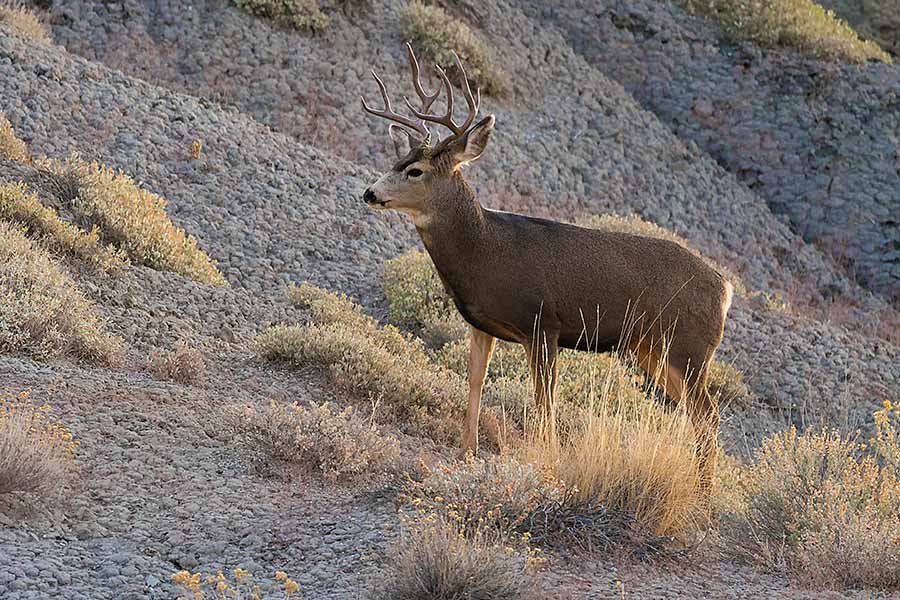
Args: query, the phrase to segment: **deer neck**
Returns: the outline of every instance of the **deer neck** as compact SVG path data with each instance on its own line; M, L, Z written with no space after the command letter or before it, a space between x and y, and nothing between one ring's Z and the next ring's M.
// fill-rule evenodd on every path
M433 206L437 208L428 220L420 220L415 226L442 279L456 299L475 283L472 277L484 260L485 222L484 211L473 190L457 172L442 189L437 189L432 197Z

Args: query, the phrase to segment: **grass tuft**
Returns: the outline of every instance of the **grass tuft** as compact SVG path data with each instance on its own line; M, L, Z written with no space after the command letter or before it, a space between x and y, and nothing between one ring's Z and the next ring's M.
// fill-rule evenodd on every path
M399 459L399 446L396 439L384 435L371 423L358 416L351 407L338 411L328 403L320 404L311 403L308 408L293 404L288 406L272 401L264 411L254 407L232 408L228 415L240 442L257 462L264 463L272 459L300 463L332 480L346 480L370 473L387 471Z
M456 51L463 63L472 89L479 87L484 94L495 96L503 96L508 92L510 85L506 77L496 65L493 54L483 40L473 32L467 24L449 14L440 6L426 5L419 1L414 0L401 10L401 22L403 35L415 46L423 49L428 58L447 69L449 75L458 79L462 75L455 72L455 63L452 52Z
M30 10L17 1L13 0L0 0L0 22L9 25L12 29L41 44L48 45L52 45L52 38L48 30L42 21Z
M528 572L528 561L483 533L473 536L462 535L453 523L439 522L415 524L397 543L384 576L385 581L368 596L374 600L459 600L466 599L527 600L541 598L536 584Z
M269 19L277 23L289 26L301 31L315 32L322 31L329 24L329 18L321 10L317 0L232 0L237 7L252 15Z
M149 368L156 377L163 380L169 380L184 384L191 384L202 383L206 376L206 360L201 352L182 341L177 343L172 350L165 352L154 352L151 356L149 362Z
M53 208L43 206L35 194L29 192L24 183L0 184L0 219L23 227L28 234L56 253L76 258L91 266L106 272L118 271L127 263L127 259L122 252L101 244L99 230L95 227L88 233L62 220Z
M10 122L4 113L0 111L0 156L16 162L27 163L31 160L25 144L22 140L17 137Z
M69 429L53 416L49 405L38 406L31 400L27 392L15 395L0 391L0 494L15 492L27 492L45 496L56 491L68 480L74 466L76 444Z
M692 13L705 16L715 20L729 37L739 40L748 40L765 47L788 47L814 58L835 61L861 63L871 60L891 63L892 59L878 44L860 39L856 31L831 11L810 0L682 0L682 4Z
M134 262L157 270L174 272L205 284L226 285L224 278L208 255L198 247L197 240L173 224L166 213L167 203L165 199L142 188L126 175L96 163L88 163L73 155L65 162L48 159L39 160L39 167L47 178L56 182L60 192L60 200L68 203L67 207L86 225L98 228L101 239L118 247Z
M0 351L8 353L23 353L38 358L47 358L64 354L71 354L92 362L110 365L118 363L122 350L122 341L105 333L93 305L84 296L67 273L53 261L46 251L33 244L21 230L5 223L0 223Z

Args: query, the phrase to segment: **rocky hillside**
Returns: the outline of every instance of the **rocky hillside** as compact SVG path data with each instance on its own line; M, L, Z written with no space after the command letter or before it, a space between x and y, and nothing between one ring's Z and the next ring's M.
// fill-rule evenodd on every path
M229 404L332 399L341 405L350 401L316 370L275 370L255 357L252 340L267 324L304 321L307 313L284 300L284 286L303 281L348 294L379 319L385 317L382 264L421 243L406 218L367 210L360 193L389 162L384 127L361 112L358 97L376 93L367 71L374 66L391 90L408 89L398 1L342 9L326 5L330 24L314 35L272 25L221 0L116 3L55 0L45 7L56 45L42 45L0 23L0 108L33 154L62 159L74 152L126 172L169 201L168 214L216 261L229 286L213 287L135 265L113 279L75 268L72 275L127 347L122 365L112 370L64 360L38 361L18 354L0 356L0 388L26 388L57 406L81 443L82 476L62 508L28 511L14 500L0 504L0 583L16 598L172 598L171 572L243 564L252 570L296 573L305 598L357 598L378 578L387 546L399 530L396 513L379 482L340 488L301 473L290 482L252 475L214 418ZM494 0L448 7L484 35L512 82L507 97L484 99L484 110L498 115L491 150L469 174L485 205L572 220L601 213L636 214L676 232L739 276L747 290L732 309L720 357L743 372L753 397L726 410L723 438L730 453L745 454L770 430L814 416L863 425L884 400L900 401L900 348L895 344L897 313L888 301L899 282L897 141L900 68L893 66L837 67L726 44L713 29L666 3L636 2L622 14L611 5L567 2L555 6ZM601 558L580 569L556 564L541 577L561 597L621 597L619 577L636 597L695 597L699 590L724 597L800 597L786 580L727 565L710 579L701 569L623 566ZM148 357L181 341L200 349L209 361L204 383L161 381L148 370ZM0 156L0 183L34 180L30 168ZM844 249L859 281L883 294L872 296L834 260L834 242ZM393 431L405 446L433 446ZM54 191L41 189L41 201L52 206Z

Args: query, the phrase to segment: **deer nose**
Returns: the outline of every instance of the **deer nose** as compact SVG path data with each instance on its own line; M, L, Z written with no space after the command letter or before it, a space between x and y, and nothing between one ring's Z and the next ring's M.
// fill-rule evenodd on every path
M369 204L372 204L376 202L376 195L370 188L365 190L363 197L364 201Z

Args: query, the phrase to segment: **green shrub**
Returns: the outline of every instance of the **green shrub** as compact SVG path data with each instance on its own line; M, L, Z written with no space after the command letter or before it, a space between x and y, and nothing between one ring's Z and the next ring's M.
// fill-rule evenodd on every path
M501 96L507 93L510 85L505 76L496 66L494 57L486 44L465 23L450 15L439 6L426 5L418 1L414 0L401 10L401 20L403 36L415 46L423 49L427 57L448 70L448 75L459 76L451 69L455 64L453 50L458 54L463 63L472 89L479 87L484 94L495 96Z
M166 212L167 203L165 199L142 188L126 175L96 163L87 163L74 155L64 162L48 159L37 161L44 179L48 179L60 191L59 197L80 220L90 226L98 228L101 239L118 247L134 262L157 270L175 272L199 282L214 285L226 285L226 281L207 254L198 247L197 240L172 223Z
M681 0L689 12L706 16L718 22L728 36L740 40L748 40L765 47L783 46L795 49L809 56L820 59L861 63L872 59L892 63L890 56L875 43L861 40L855 31L843 21L835 17L834 13L809 0Z
M95 362L106 364L117 364L122 351L122 341L105 333L93 305L84 296L67 273L53 261L46 251L33 244L22 231L6 223L0 222L0 351L7 353L23 353L39 358L70 354Z
M95 227L88 233L60 219L58 213L52 208L43 206L35 195L30 193L23 183L16 184L0 184L0 220L6 221L22 226L30 237L37 239L45 246L57 253L74 257L92 266L107 272L117 271L125 265L127 260L123 253L101 243L99 230Z
M900 442L896 433L900 414L887 402L883 409L875 413L877 434L871 446L865 446L836 432L826 431L799 433L793 428L769 437L757 452L755 461L738 476L739 501L723 516L722 532L726 549L742 559L761 563L771 568L784 568L809 585L847 589L851 588L900 589L900 521L896 515L900 502L900 482L894 461L900 454Z
M301 31L317 32L322 30L327 26L329 19L321 10L316 0L232 0L236 6L249 13L256 16L270 19L278 23L289 26Z

